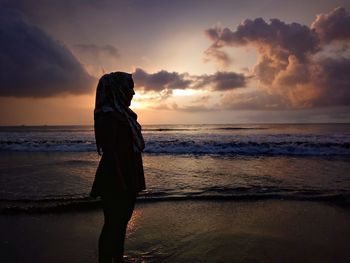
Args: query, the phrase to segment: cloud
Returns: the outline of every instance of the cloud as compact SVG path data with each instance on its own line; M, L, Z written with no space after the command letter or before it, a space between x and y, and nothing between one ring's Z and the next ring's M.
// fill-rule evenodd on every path
M169 72L165 70L162 70L155 73L149 73L140 68L137 68L133 74L133 78L136 86L143 89L146 92L152 91L159 92L170 91L174 89L205 89L215 91L224 91L246 87L248 81L250 77L240 73L219 71L213 74L193 75L187 73Z
M176 110L178 109L178 105L174 102L170 104L164 103L155 104L150 106L151 109L156 110L162 110L171 111Z
M205 56L204 61L205 62L211 61L210 60L210 58L214 58L220 63L221 67L226 68L231 64L232 64L232 60L227 53L215 48L210 48L205 51L206 58Z
M310 53L317 51L319 40L317 34L308 27L297 23L286 24L278 19L270 19L270 23L265 22L261 17L254 20L247 19L237 27L236 31L232 31L228 28L224 28L218 27L209 29L205 31L208 37L214 42L212 48L217 49L226 46L237 46L252 45L261 49L261 51L266 52L277 57L277 58L286 60L288 55L291 54L302 60Z
M277 94L270 94L264 90L256 90L238 94L234 92L230 92L225 94L222 98L220 106L221 109L232 110L258 110L262 109L267 110L273 110L286 109L290 108L288 100L284 96Z
M319 14L311 25L311 28L315 30L323 42L327 43L331 42L335 40L346 40L350 39L350 17L348 13L345 8L339 7L328 13L324 14Z
M210 112L219 110L221 109L217 106L219 105L213 105L209 106L205 104L186 105L182 106L178 106L178 104L173 102L174 103L169 104L165 103L161 103L156 105L151 106L150 108L154 110L162 110L173 111L192 112L190 113L199 112Z
M96 58L110 57L111 58L118 59L120 56L118 49L112 45L103 45L101 46L93 44L76 44L74 47L83 54L95 57Z
M208 103L210 99L210 96L209 95L205 95L198 98L194 98L196 99L192 100L192 103Z
M196 82L194 86L197 88L205 87L206 86L210 86L211 90L218 91L222 91L231 90L237 88L245 87L247 83L247 79L251 78L242 74L233 72L222 72L220 71L210 75L201 75L196 77Z
M318 61L318 65L319 67L316 75L313 80L313 84L317 87L318 94L317 100L313 101L315 106L331 106L335 104L338 105L350 105L350 58L329 58L329 57Z
M1 59L0 68L0 96L29 97L47 97L54 96L58 94L85 94L91 92L95 79L88 74L83 67L66 46L52 38L38 27L27 22L20 12L13 10L2 8L0 12L0 55Z
M153 109L160 110L172 110L190 112L206 112L220 110L221 106L218 103L210 101L211 95L205 95L195 99L184 105L170 104L166 103L166 99L172 96L173 89L189 89L213 91L224 93L242 88L246 88L248 82L251 77L240 73L219 71L212 74L192 75L188 73L169 72L164 70L159 71L155 73L149 73L140 68L137 68L134 73L132 73L136 88L137 89L143 89L143 92L152 94L152 96L147 99L148 102L152 102L153 106L149 106Z
M103 45L90 44L86 44L80 43L82 44L77 44L72 46L72 48L74 53L84 65L89 74L98 77L106 72L115 71L116 65L118 64L120 56L119 50L114 46L109 44Z
M212 44L205 53L206 56L217 51L222 52L223 47L238 47L247 46L254 47L258 53L258 60L252 72L258 82L255 93L251 92L227 95L222 103L234 108L305 108L344 105L350 105L350 77L349 57L347 41L350 37L350 15L344 8L336 8L328 13L318 15L310 27L296 23L286 23L278 19L272 19L268 22L261 18L245 20L234 30L224 27L209 28L205 32ZM335 40L343 44L340 49L334 46L330 49L330 43ZM212 59L217 60L222 58L214 55ZM328 52L333 48L337 52Z
M154 73L148 73L144 70L140 68L136 68L134 73L132 74L136 86L142 87L146 91L157 91L159 92L163 90L182 89L186 89L191 83L191 81L187 79L187 74L180 74L176 72L169 72L164 70Z

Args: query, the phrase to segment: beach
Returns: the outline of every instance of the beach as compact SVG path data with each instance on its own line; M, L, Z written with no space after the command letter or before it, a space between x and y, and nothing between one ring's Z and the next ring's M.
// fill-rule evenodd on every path
M111 1L60 1L0 0L0 113L0 263L110 263L117 260L129 263L305 263L350 263L350 0L326 1L248 1L244 0L196 1Z
M348 245L350 241L350 209L321 202L272 200L257 201L218 202L212 201L171 201L148 203L138 202L128 228L126 243L126 262L349 262L350 256ZM54 262L97 262L97 245L99 232L103 222L102 211L98 208L71 212L35 214L12 214L0 216L1 234L1 262Z
M146 143L143 159L147 189L139 194L135 210L129 226L126 241L126 262L350 262L348 247L350 239L350 182L349 178L350 162L350 125L346 124L280 124L257 124L229 125L145 125L143 132ZM92 199L89 195L99 159L97 155L92 126L42 126L18 127L0 127L0 204L1 262L7 263L26 262L73 262L97 262L98 250L98 239L103 222L103 215L99 199Z

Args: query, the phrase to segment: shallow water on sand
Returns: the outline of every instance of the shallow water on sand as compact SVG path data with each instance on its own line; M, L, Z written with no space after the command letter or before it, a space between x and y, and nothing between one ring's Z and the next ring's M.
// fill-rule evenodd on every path
M347 244L350 240L350 228L348 224L350 217L349 210L316 203L304 202L259 201L245 202L166 202L155 205L149 204L142 205L143 209L136 212L129 230L129 237L127 243L128 253L131 258L137 258L143 250L150 253L150 262L306 262L346 262L350 257L350 253L347 248ZM152 243L152 250L147 246Z
M137 203L133 216L129 224L125 246L126 262L142 262L147 263L166 262L170 263L203 262L349 262L350 254L348 247L350 240L350 213L348 209L319 202L297 201L264 200L262 201L175 201L144 203ZM99 209L79 212L12 215L0 215L0 224L3 228L0 249L3 262L59 263L64 262L97 262L97 243L103 220L103 212Z
M144 162L147 190L140 194L139 199L149 202L163 200L236 200L249 199L256 200L269 198L274 199L345 201L349 201L350 193L350 163L348 157L320 157L262 156L258 157L240 156L227 156L203 155L199 156L179 155L160 155L144 154ZM19 208L24 207L48 207L54 210L55 206L62 206L75 203L95 206L95 200L88 197L99 158L95 153L82 153L70 152L66 153L54 152L45 153L39 152L32 153L22 152L2 152L0 162L0 208L13 207Z

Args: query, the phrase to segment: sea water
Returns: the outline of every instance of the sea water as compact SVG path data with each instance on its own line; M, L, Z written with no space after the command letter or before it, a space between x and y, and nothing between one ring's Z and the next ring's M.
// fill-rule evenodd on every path
M143 156L147 189L139 195L138 199L146 202L174 200L214 200L219 201L235 200L278 199L309 200L337 202L349 202L350 195L350 124L244 124L236 125L144 125L143 130L146 146ZM0 127L0 212L19 211L51 211L96 206L96 201L89 194L99 160L96 149L93 126L17 126L15 127Z

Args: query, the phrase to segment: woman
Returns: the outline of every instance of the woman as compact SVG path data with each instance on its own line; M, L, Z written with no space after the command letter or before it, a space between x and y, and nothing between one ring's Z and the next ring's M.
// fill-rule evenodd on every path
M104 215L104 223L99 240L99 263L122 262L125 236L127 225L132 215L137 194L145 188L145 183L141 153L144 148L144 141L141 132L141 127L137 121L137 116L129 107L134 94L134 86L132 75L124 72L115 72L102 76L98 84L96 92L96 100L94 114L94 124L97 149L98 154L102 156L97 169L90 195L95 198L101 196Z

